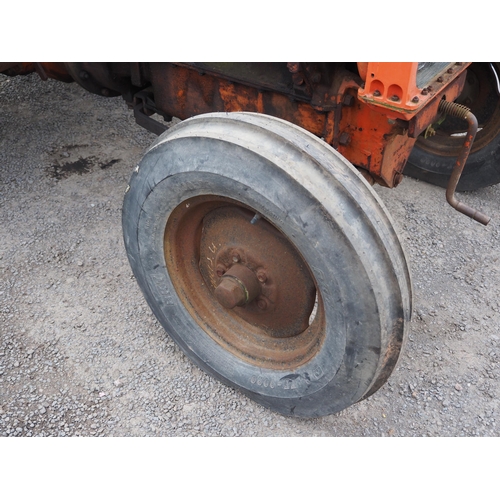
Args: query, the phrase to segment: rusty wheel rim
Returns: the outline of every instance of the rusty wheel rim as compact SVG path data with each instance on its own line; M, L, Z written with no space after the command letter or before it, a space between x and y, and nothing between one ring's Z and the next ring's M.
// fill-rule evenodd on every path
M457 102L469 107L478 120L479 129L470 152L473 153L487 146L498 134L500 127L500 102L496 80L488 63L475 63L469 69L464 89ZM422 134L417 140L418 147L431 154L442 156L457 156L462 146L467 129L465 122L457 118L447 117L437 130L435 135L424 139ZM496 74L500 74L499 67L495 65Z
M228 198L210 195L188 199L177 206L170 216L165 229L164 248L166 266L175 289L185 308L207 334L227 351L252 364L264 368L288 370L296 368L313 358L319 351L325 336L325 319L323 303L307 264L292 243L272 224L249 207Z

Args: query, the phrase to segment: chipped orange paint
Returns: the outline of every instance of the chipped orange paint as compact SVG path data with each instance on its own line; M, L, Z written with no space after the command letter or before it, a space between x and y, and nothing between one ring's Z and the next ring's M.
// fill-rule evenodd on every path
M156 108L166 114L183 119L199 114L217 111L247 111L272 115L293 123L320 137L333 146L353 164L367 171L377 183L390 187L397 185L416 138L438 115L438 103L443 97L448 101L456 100L463 87L468 63L454 63L436 79L431 88L419 89L416 83L417 63L358 63L358 71L365 83L361 88L359 78L343 68L334 74L329 88L325 86L308 102L271 89L233 81L223 75L212 74L186 64L156 63L142 63L143 77L152 87ZM0 70L14 74L25 74L37 70L41 76L67 81L71 80L64 63L3 63ZM344 104L344 99L350 95L352 103ZM109 70L113 73L113 63Z
M260 113L264 113L263 97L262 92L253 93L243 92L239 89L236 88L235 84L224 80L219 82L219 94L224 104L224 111L251 111Z
M435 95L459 75L464 72L471 63L450 63L446 71L441 73L440 81L436 79L432 81L430 90L417 87L417 76L418 62L372 62L368 63L358 63L358 68L365 76L365 86L358 91L358 97L367 104L386 108L396 114L398 118L409 120L429 102L434 99Z

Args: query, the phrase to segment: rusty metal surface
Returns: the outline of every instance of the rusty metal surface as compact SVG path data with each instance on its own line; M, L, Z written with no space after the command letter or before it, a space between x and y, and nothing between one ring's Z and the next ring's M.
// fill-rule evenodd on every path
M157 107L168 114L184 119L198 114L216 111L248 111L268 114L279 117L304 128L333 145L353 163L369 171L377 182L392 188L396 172L401 172L414 143L414 139L399 137L400 126L387 122L384 111L374 110L357 100L356 93L362 82L347 70L338 67L332 75L327 76L311 65L298 63L288 63L291 81L297 87L303 87L303 96L310 94L310 102L296 100L287 95L229 81L225 78L209 73L204 73L184 65L154 63L148 66ZM384 160L384 149L390 142L394 143L386 155ZM393 161L393 152L400 153L401 159ZM353 124L364 123L364 119L368 125L351 128ZM312 92L312 82L316 84L316 90ZM318 82L318 74L322 75Z
M104 96L122 95L134 112L137 123L159 135L165 130L163 124L148 117L157 112L167 120L173 116L184 119L203 113L245 111L269 114L293 123L324 139L375 182L387 187L395 187L400 182L405 165L416 139L438 116L438 104L443 97L450 102L458 97L463 87L468 63L453 63L422 90L415 83L416 63L252 63L6 63L1 67L6 74L22 74L37 71L42 78L55 78L67 81L74 80L89 91Z
M387 187L396 187L402 178L402 173L415 142L420 133L439 116L438 108L440 100L444 97L453 100L458 97L463 87L466 74L463 66L456 66L455 80L451 80L451 74L434 88L432 96L428 94L425 101L419 101L418 110L413 117L405 111L381 106L376 106L368 99L357 99L354 106L342 109L342 115L339 126L339 133L347 138L337 146L337 150L355 165L368 171L377 183ZM359 88L358 95L363 95L364 90ZM397 63L392 65L397 68Z
M252 224L255 212L233 201L214 196L204 196L187 200L177 207L169 219L165 233L165 257L168 270L177 292L187 309L213 339L236 355L258 366L280 369L288 369L299 366L315 354L322 342L324 317L321 297L317 297L315 285L306 265L291 243L264 218ZM227 275L237 277L245 286L253 279L252 290L242 305L221 302L216 291ZM313 320L309 321L317 298L319 306ZM234 296L239 304L241 297Z
M390 119L386 117L382 120L379 112L371 107L356 99L355 105L349 108L343 108L341 121L339 127L341 133L348 137L344 144L339 144L338 151L355 165L368 171L376 182L387 187L394 187L397 183L397 174L401 174L416 139L409 136L407 122Z
M471 153L478 151L488 145L497 135L500 128L500 103L496 79L496 72L500 70L500 63L494 63L494 67L487 63L473 63L468 69L464 84L456 102L463 105L467 106L476 117L478 122L478 132L474 140ZM448 116L444 122L437 124L433 124L432 130L424 136L420 135L417 142L419 148L434 155L457 157L463 146L463 136L467 130L466 121ZM446 101L455 101L454 94L450 95L448 90Z
M472 145L478 129L478 123L476 117L464 106L453 102L441 101L440 103L439 110L444 113L459 118L466 120L468 124L468 128L462 149L459 154L451 175L446 192L446 198L449 204L458 211L477 221L486 226L490 222L491 218L477 210L459 201L455 196L455 192L466 162L472 147Z
M274 337L287 337L295 335L305 330L314 305L315 295L315 287L305 264L289 242L268 222L261 218L256 224L251 224L254 213L237 207L223 207L209 213L204 217L201 241L200 268L202 276L210 287L228 275L238 277L244 284L248 283L251 295L255 295L255 300L246 302L242 307L236 307L234 312L246 321L260 327ZM216 271L217 267L224 269L222 277L217 276Z
M434 94L434 99L428 102L418 113L418 114L409 121L409 135L416 138L431 124L436 120L439 115L439 111L438 108L441 100L454 101L459 97L465 84L466 74L465 72L461 72L447 87Z
M322 136L325 128L325 114L315 110L306 102L290 99L287 95L276 92L268 91L228 80L227 78L215 76L210 73L200 73L197 69L166 63L151 63L149 67L156 106L169 115L184 119L200 114L218 111L226 112L237 111L247 111L267 114L277 116L307 129L316 135Z
M435 99L436 95L446 89L459 75L464 74L467 68L471 63L449 63L444 65L431 80L424 83L425 87L418 87L417 68L419 63L405 62L396 63L380 62L371 62L362 70L366 77L365 85L358 93L359 98L367 104L385 108L392 113L392 117L409 120L431 101Z
M262 293L262 287L256 273L250 268L236 261L226 272L221 274L219 285L215 288L214 292L220 304L229 309L237 307L245 307L260 296ZM261 301L262 309L265 307L265 302ZM203 262L203 257L199 265L201 266ZM204 230L208 227L205 223Z

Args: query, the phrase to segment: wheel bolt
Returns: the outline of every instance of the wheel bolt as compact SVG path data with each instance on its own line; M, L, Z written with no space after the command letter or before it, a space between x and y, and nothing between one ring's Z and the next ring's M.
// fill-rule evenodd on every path
M219 303L224 307L228 309L232 309L238 306L243 306L254 300L261 292L260 282L254 272L242 264L234 264L227 273L222 276L220 284L216 288L214 292Z
M229 277L227 278L223 278L221 282L215 290L215 295L219 303L224 307L228 309L232 309L237 306L241 306L245 304L247 299L247 295L244 287L234 279Z

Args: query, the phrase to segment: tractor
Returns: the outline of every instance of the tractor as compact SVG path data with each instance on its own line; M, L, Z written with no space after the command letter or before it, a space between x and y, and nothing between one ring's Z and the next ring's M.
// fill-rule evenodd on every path
M100 63L0 63L0 72L12 76L37 72L41 78L77 83L90 92L107 97L122 96L139 125L159 135L134 170L125 193L122 218L124 243L132 270L150 308L170 336L196 365L264 406L282 414L300 417L316 417L336 413L373 394L386 382L395 367L409 328L412 308L412 288L406 257L388 213L372 187L374 183L394 189L406 174L446 187L446 198L452 207L486 226L490 217L459 201L457 192L500 183L500 63L431 62L309 63ZM174 126L167 126L174 116L182 120Z

